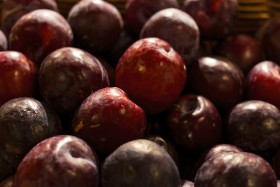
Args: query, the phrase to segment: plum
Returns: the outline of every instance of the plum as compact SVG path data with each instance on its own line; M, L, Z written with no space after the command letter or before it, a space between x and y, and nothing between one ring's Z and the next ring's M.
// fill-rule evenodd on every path
M0 95L0 106L9 100L14 98L21 97L35 97L37 94L37 74L38 70L35 63L32 61L22 53L15 51L0 51L0 88L1 86Z
M245 92L246 100L260 100L268 102L276 106L276 107L280 108L280 100L279 96L280 92L280 65L272 61L268 61L266 60L260 62L253 67L250 71L246 77L245 88Z
M229 153L220 154L205 161L198 171L195 177L194 182L195 187L215 187L220 186L235 187L239 186L246 187L252 186L257 187L277 187L277 179L275 173L268 162L261 157L255 154L246 152L233 153L227 152Z
M37 9L39 10L34 10L24 15L18 19L12 28L9 37L9 48L12 50L19 51L26 55L33 61L37 64L40 65L46 56L53 51L62 47L68 47L72 45L73 37L72 29L66 19L62 15L57 12L53 10L45 9Z
M167 8L157 12L152 16L148 19L142 28L140 35L141 38L152 37L157 37L162 39L168 42L181 56L186 64L190 63L191 60L196 56L198 52L200 39L200 35L198 27L196 23L192 17L184 11L174 8Z
M2 32L4 31L0 30L0 51L4 51L8 49L8 41L7 36Z
M218 111L215 106L211 101L204 97L199 95L181 95L178 99L170 109L168 115L167 124L170 135L175 144L181 147L187 151L199 153L203 152L207 149L220 142L222 133L222 126L221 117Z
M119 147L111 154L105 159L101 172L102 172L101 181L104 187L118 187L122 186L129 187L153 187L157 186L172 187L180 187L181 183L180 176L177 167L175 163L168 153L161 147L156 143L149 140L141 139L130 141L124 144Z
M47 56L42 63L39 70L39 85L40 93L45 102L54 108L59 114L64 115L73 115L75 111L84 99L90 95L93 92L101 88L106 87L110 85L109 80L108 74L105 68L102 64L96 57L85 51L78 48L70 47L64 47L54 51Z
M75 187L79 186L86 187L98 187L99 181L99 162L94 151L85 141L77 137L70 135L58 135L45 139L37 144L28 152L20 163L16 171L14 183L16 187L36 187L41 186L64 187Z
M115 87L106 87L98 90L94 92L85 99L77 110L73 117L72 126L72 134L85 140L97 153L100 159L102 159L111 153L115 149L122 144L128 141L143 137L146 129L146 116L143 109L130 100L125 92L119 88Z
M240 148L236 146L235 145L222 143L223 144L218 144L212 147L207 151L206 152L206 156L205 154L204 160L206 160L216 156L220 154L231 152L236 153L244 151Z
M244 90L245 78L243 73L240 68L229 61L229 60L222 58L210 56L202 56L196 60L188 66L188 81L185 89L189 90L192 94L201 95L208 99L216 106L219 111L225 111L229 110L243 99L244 95Z
M220 39L225 37L230 34L238 15L238 0L185 0L182 6L182 10L186 12L191 15L196 22L199 28L201 35L202 39Z
M239 147L245 151L253 152L264 155L276 151L280 144L280 112L278 108L271 104L263 101L257 100L250 100L241 102L234 107L231 111L228 118L225 128L226 134L230 143Z
M67 17L67 19L73 31L74 37L74 46L85 50L95 55L103 55L109 52L113 47L120 37L123 26L123 20L121 15L118 9L110 3L106 1L94 0L81 0L76 3L71 9Z
M14 173L16 168L21 160L30 149L40 141L49 137L60 133L60 123L52 120L51 121L52 115L49 119L50 114L55 115L49 111L40 101L33 98L27 97L22 97L18 98L12 99L3 104L0 108L0 169L0 180Z
M178 4L177 0L152 0L154 1L148 0L128 0L126 3L124 13L124 18L126 29L130 34L137 38L138 38L140 33L143 26L150 17L157 12L166 8L179 8L179 4Z
M192 181L186 180L181 180L181 182L182 186L180 187L194 187L194 183Z
M2 2L1 11L1 27L4 33L8 36L9 36L11 29L15 23L21 16L34 10L41 9L48 9L56 11L58 11L58 8L57 1L53 0L6 0Z
M5 179L0 182L0 187L14 187L14 175L12 175L5 178Z
M156 114L168 109L176 100L183 90L187 77L186 70L186 66L182 58L177 51L174 50L170 44L159 38L149 37L147 38L139 39L126 50L118 62L115 72L115 81L116 86L124 90L133 101L144 109L148 114Z

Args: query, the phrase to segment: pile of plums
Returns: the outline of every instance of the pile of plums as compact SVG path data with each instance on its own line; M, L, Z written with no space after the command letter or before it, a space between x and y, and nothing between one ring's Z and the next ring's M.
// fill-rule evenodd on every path
M0 187L195 187L280 187L280 42L280 17L270 17L256 33L241 33L233 29L238 21L239 0L127 0L123 15L116 5L104 0L79 0L72 6L66 16L62 15L56 0L7 0L2 2L0 41Z

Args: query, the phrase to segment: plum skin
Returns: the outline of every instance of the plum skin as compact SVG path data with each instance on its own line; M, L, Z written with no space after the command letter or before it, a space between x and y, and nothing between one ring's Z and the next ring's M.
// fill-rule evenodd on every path
M182 58L171 46L170 44L163 40L158 38L151 37L140 39L134 43L124 52L117 65L115 72L115 85L124 90L133 101L144 109L146 113L154 114L159 113L165 110L173 104L181 93L184 87L187 78L186 67Z
M73 36L72 29L67 21L62 15L55 11L47 9L37 9L39 10L34 10L26 14L19 18L12 28L10 35L8 40L10 49L22 52L24 54L37 64L40 65L46 56L53 51L62 47L67 47L72 46Z
M118 186L135 187L145 186L148 187L158 186L173 187L179 187L181 183L179 173L177 167L175 163L168 153L161 147L156 143L149 140L142 139L138 139L126 143L117 148L114 152L107 157L103 164L101 172L102 172L101 180L104 187L120 187Z
M124 91L116 87L107 87L98 90L87 97L80 106L73 117L72 124L72 133L77 136L85 140L88 144L92 146L97 153L100 159L102 159L111 153L112 151L125 142L143 137L146 129L146 115L142 108L129 99Z
M92 149L85 141L77 137L70 135L57 135L44 140L39 143L30 150L20 163L15 174L15 187L22 187L48 186L59 187L74 187L78 186L91 187L98 187L99 181L99 162L94 151Z
M75 111L84 99L90 95L93 92L101 88L106 87L110 85L108 74L105 68L102 64L96 57L85 51L78 48L70 47L64 47L54 51L47 56L42 63L39 70L39 87L42 98L60 114L70 116L68 115L73 115Z

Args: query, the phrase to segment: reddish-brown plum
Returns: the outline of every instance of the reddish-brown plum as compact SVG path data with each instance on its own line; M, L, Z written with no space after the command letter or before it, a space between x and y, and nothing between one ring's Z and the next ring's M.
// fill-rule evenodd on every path
M72 45L73 35L70 25L67 21L62 15L55 11L46 9L37 9L39 10L34 10L24 15L18 19L12 28L9 37L9 45L10 49L22 52L37 64L40 65L46 56L53 51L62 47L67 47Z
M6 35L9 36L10 31L12 27L19 18L25 14L37 9L48 9L56 11L58 11L57 2L54 0L6 0L2 2L1 11L1 27Z
M191 16L183 11L175 8L168 8L157 12L152 16L148 19L142 28L140 35L141 38L152 37L157 37L162 39L166 41L181 55L187 65L198 53L200 36L197 24Z
M280 46L279 42L278 42L280 38L280 17L277 17L276 15L276 17L268 19L257 32L257 38L259 39L260 43L265 55L265 59L268 60L273 61L276 63L280 64L280 53L279 55Z
M124 91L116 87L106 87L98 90L86 98L77 110L73 118L72 129L73 134L85 140L97 153L101 157L106 156L119 146L125 142L143 137L146 129L146 117L144 111L140 107L130 100Z
M120 36L121 32L123 28L123 21L120 13L117 8L108 2L104 1L96 0L98 1L90 0L81 0L74 5L71 9L69 13L67 18L70 25L73 31L74 37L74 45L79 48L83 49L92 53L92 54L99 55L109 52L113 47L118 40Z
M118 187L122 186L131 187L157 187L161 186L168 187L181 187L181 182L179 174L177 167L175 163L168 153L161 147L156 143L149 140L141 139L136 140L130 141L120 146L111 154L106 158L102 167L102 174L103 174L101 179L103 187Z
M238 66L235 65L225 59L220 59L222 58L204 56L199 58L192 63L188 67L188 81L186 89L190 89L192 93L202 95L208 99L220 110L226 110L232 107L243 99L244 85L244 75Z
M216 144L220 141L222 132L221 119L220 115L215 106L209 100L202 96L196 95L182 95L170 109L168 116L167 124L171 137L176 144L184 149L188 151L201 153L202 152Z
M249 100L260 100L268 102L274 105L279 108L280 108L280 96L279 98L280 90L280 66L277 64L271 61L262 61L254 66L248 74L246 78L246 99Z
M215 49L215 53L230 60L231 62L235 64L242 70L244 74L246 74L250 71L253 66L260 62L264 59L263 51L260 43L257 39L252 36L244 34L238 34L231 36L221 41Z
M228 121L225 128L228 140L232 144L243 149L245 151L254 152L260 154L269 153L275 151L279 147L280 143L280 111L273 105L269 103L263 101L255 100L250 100L239 103L235 106L229 114Z
M269 163L261 157L257 155L251 153L243 152L236 153L230 152L232 153L228 153L220 154L205 161L196 174L194 182L195 187L215 187L219 186L236 187L247 187L251 186L258 187L277 187L277 179L275 174Z
M3 180L0 182L0 187L14 187L14 175L10 175L12 176L7 177Z
M44 139L57 134L60 133L59 130L60 123L54 123L49 115L50 113L41 102L35 99L28 97L20 97L8 101L0 107L0 169L0 180L9 175L13 174L18 165L21 160L30 149L39 142Z
M19 52L15 51L2 51L0 54L0 88L1 86L0 93L0 106L9 100L14 98L27 96L28 97L33 97L36 95L37 85L37 69L35 64L23 54Z
M39 87L41 95L45 101L47 103L55 109L59 113L63 115L70 115L74 113L83 100L93 92L101 88L109 86L109 80L108 75L106 70L99 60L95 57L89 53L85 51L78 48L70 47L64 47L54 51L47 56L42 63L39 70Z
M182 6L182 10L190 14L194 19L198 25L202 38L209 38L213 39L222 38L226 36L230 33L238 14L238 0L185 0Z
M15 174L15 187L36 187L41 186L64 187L75 187L79 186L84 187L98 187L99 181L99 164L95 153L89 145L83 140L74 136L68 135L59 135L51 137L40 142L31 149L23 159L19 165Z
M169 108L176 100L183 90L187 78L186 67L182 58L172 47L170 44L163 40L158 38L143 38L134 43L124 52L117 65L115 75L116 86L124 90L133 101L144 109L147 113L155 114L163 111Z
M177 0L152 0L154 1L148 0L128 0L126 3L124 13L124 19L126 24L126 28L130 34L135 35L133 36L139 37L139 35L143 26L150 17L155 13L166 8L178 8L179 6Z

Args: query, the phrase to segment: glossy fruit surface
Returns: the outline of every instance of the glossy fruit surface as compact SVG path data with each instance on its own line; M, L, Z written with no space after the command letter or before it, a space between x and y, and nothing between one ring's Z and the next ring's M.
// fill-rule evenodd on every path
M79 186L88 187L98 187L99 181L99 164L95 154L91 147L84 142L83 140L71 135L57 135L44 140L39 143L30 150L20 163L15 175L15 186L20 187L36 187L41 186L64 187L75 187Z
M106 156L116 149L119 146L125 142L143 137L146 129L146 117L144 111L140 107L130 100L124 91L116 87L107 87L94 92L86 98L77 110L73 118L72 127L73 135L77 136L83 139L96 151L100 158Z
M21 52L27 56L37 64L40 65L46 56L53 51L62 47L67 47L72 45L73 35L71 28L69 24L63 16L57 12L52 10L43 9L39 9L30 12L26 14L19 18L12 28L11 32L9 36L9 46L11 50L15 50Z
M109 86L109 79L108 74L105 68L97 58L85 51L77 48L69 47L64 47L54 51L45 58L40 67L39 72L39 85L40 93L44 100L50 105L59 113L65 115L69 115L74 113L83 100L87 97L93 92L101 88Z
M174 8L168 8L157 12L152 16L148 19L142 28L140 35L141 38L150 37L157 37L162 39L166 41L181 55L184 60L186 64L197 55L198 50L199 46L200 36L199 30L197 25L193 18L188 14L178 9Z
M173 104L182 91L187 78L186 67L182 58L170 45L170 44L163 40L158 38L143 38L134 43L124 52L117 65L115 75L116 86L124 90L133 101L144 109L146 112L155 114L164 111Z
M9 100L14 98L21 97L35 97L37 88L37 82L36 84L37 76L37 68L35 64L23 54L19 52L15 51L2 51L0 54L0 88L1 86L0 93L0 106Z

